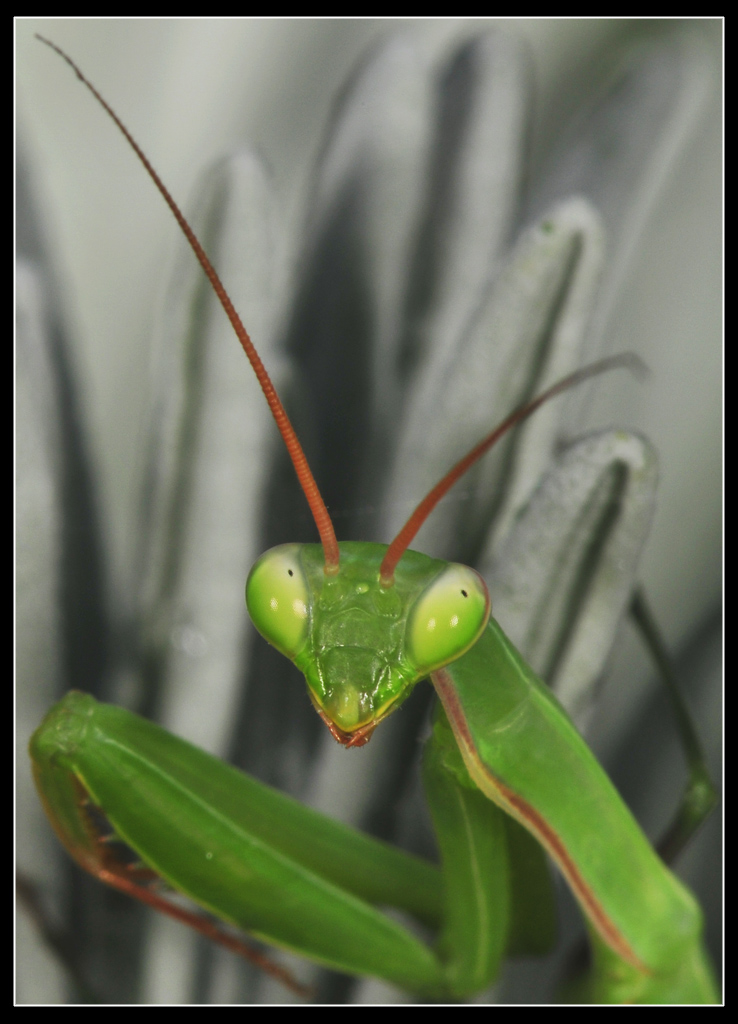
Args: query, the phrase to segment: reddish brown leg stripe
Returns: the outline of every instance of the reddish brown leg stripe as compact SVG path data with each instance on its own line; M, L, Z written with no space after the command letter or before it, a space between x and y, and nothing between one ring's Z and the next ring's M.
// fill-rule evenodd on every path
M645 974L652 973L635 953L609 916L580 872L558 834L531 805L493 775L488 766L482 763L476 751L463 708L457 696L453 680L445 670L437 670L431 677L442 702L470 775L484 794L528 829L554 860L567 880L583 911L606 944L625 961Z
M69 844L65 844L80 866L101 881L203 934L208 939L247 960L300 996L309 997L313 994L312 988L297 981L292 975L254 947L233 935L199 911L191 911L181 907L150 887L152 880L159 880L159 876L149 868L128 865L117 860L113 849L95 833L94 825L89 811L90 803L88 796L79 780L75 780L78 786L80 814L84 817L85 828L90 838L89 846L82 848L72 849Z

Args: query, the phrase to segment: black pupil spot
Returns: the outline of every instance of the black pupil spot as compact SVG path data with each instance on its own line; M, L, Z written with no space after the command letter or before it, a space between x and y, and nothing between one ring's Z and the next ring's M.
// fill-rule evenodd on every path
M462 596L466 598L467 596L468 598L468 592L462 589L461 592Z

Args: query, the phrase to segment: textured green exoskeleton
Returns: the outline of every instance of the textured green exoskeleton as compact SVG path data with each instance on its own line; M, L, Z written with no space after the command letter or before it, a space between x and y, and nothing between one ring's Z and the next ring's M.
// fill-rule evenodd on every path
M309 694L318 711L344 735L374 727L404 699L420 679L465 653L479 638L489 617L490 601L485 581L472 569L408 551L396 568L393 587L383 588L377 583L386 545L343 542L341 546L340 572L332 577L324 574L324 554L321 545L283 545L264 554L253 567L246 585L246 602L253 622L265 638L296 664L306 677Z

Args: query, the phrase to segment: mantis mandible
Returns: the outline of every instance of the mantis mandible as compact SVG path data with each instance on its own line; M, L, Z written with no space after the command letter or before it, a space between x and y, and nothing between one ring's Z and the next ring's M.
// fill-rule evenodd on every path
M452 687L455 691L460 692L463 688L463 662L461 662L457 671L459 675L453 682ZM480 747L480 745L476 740L473 744L473 750L478 751ZM453 993L455 994L459 994L464 990L462 985L458 990ZM346 725L347 721L342 718L341 721L342 725ZM485 655L485 660L490 660L489 654ZM442 680L438 684L441 689L442 687ZM385 591L389 590L389 586L385 586ZM430 664L426 664L425 668L430 668ZM451 673L455 670L449 669L448 672ZM353 731L353 725L352 728L348 731ZM453 679L452 674L449 678ZM442 724L438 728L442 728ZM284 644L280 646L287 646ZM335 708L334 713L335 715Z

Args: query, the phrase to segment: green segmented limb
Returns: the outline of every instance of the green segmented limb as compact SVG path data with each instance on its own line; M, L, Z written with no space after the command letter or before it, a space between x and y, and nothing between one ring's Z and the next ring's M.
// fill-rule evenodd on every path
M606 958L611 965L613 953L633 984L626 1001L648 1001L649 992L669 992L668 1002L703 1002L715 999L714 979L702 945L702 914L695 900L658 857L605 774L551 693L527 666L493 619L482 638L464 658L433 675L433 681L444 707L471 778L485 794L532 833L551 856L567 880L599 942L610 951ZM582 828L583 820L594 823L594 827ZM480 720L479 708L484 707L485 721Z

